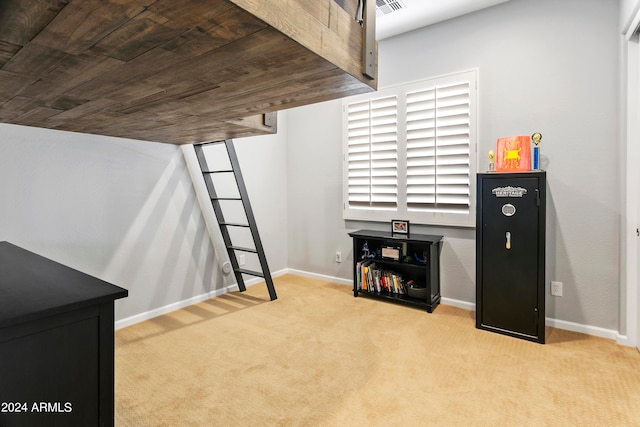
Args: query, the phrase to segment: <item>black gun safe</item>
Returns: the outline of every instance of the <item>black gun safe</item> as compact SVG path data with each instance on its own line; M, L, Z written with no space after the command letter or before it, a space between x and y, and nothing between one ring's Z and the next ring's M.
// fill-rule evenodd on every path
M546 171L513 173L477 173L476 256L476 327L482 329L540 343L545 342L545 253Z

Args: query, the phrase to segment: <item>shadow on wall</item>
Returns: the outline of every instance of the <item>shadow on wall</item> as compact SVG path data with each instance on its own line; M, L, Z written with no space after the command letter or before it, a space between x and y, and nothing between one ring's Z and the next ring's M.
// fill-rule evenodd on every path
M215 243L209 238L190 176L180 149L171 145L11 125L0 124L0 201L0 239L9 241L24 248L129 290L129 297L116 303L116 319L129 318L224 288L224 279L217 263Z
M106 277L120 278L122 283L129 283L130 297L119 306L119 318L135 315L220 289L226 285L202 215L182 153L178 150L174 154L129 228L104 271Z

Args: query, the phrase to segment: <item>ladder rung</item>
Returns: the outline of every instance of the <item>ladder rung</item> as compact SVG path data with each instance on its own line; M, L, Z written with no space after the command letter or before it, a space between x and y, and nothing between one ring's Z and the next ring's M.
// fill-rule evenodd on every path
M204 174L209 174L226 173L231 173L235 172L231 169L227 170L223 170L209 171L205 171L201 172Z
M264 274L261 272L260 272L239 268L234 271L244 274L246 274L259 277L263 277L264 279Z
M238 197L219 197L215 198L211 198L211 200L223 200L230 201L241 201L242 199Z
M247 228L251 227L247 224L233 223L229 223L223 222L225 223L219 223L222 227L222 225L226 226L239 227L243 227Z
M242 247L236 246L229 246L228 249L233 249L231 250L246 252L253 253L257 253L257 250L253 248Z

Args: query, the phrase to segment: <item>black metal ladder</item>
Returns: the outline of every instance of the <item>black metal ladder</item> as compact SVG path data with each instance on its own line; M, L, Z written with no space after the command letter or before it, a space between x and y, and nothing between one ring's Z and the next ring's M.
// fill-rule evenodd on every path
M264 278L271 300L275 300L277 296L255 220L232 139L227 140L200 144L194 144L196 154L209 194L228 254L240 291L246 291L243 274ZM225 143L231 169L210 170L203 150L204 145ZM230 174L234 176L239 196L227 197L220 197L215 189L213 176L217 174ZM227 222L223 213L221 201L241 202L247 222L237 223ZM235 227L246 228L250 230L254 245L254 248L237 246L232 243L230 229ZM253 253L257 255L262 271L254 271L241 268L238 262L237 252Z

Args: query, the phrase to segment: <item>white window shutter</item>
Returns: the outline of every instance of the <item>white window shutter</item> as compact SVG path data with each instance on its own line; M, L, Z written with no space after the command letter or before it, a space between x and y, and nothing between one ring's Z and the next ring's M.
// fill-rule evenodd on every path
M407 205L409 209L423 209L435 206L436 200L436 113L436 87L407 94L406 125L407 151Z
M397 179L398 175L397 156L397 135L398 131L397 96L390 96L349 104L347 110L348 175L347 179L348 191L348 203L350 208L385 209L395 209L397 205Z
M470 87L468 82L444 86L437 86L407 93L407 209L419 211L468 213L470 208Z
M437 190L436 203L441 211L454 211L469 212L470 202L470 88L469 81L463 83L437 88L436 139L436 180Z
M371 201L370 193L371 179L370 168L371 164L370 141L370 114L369 101L365 101L348 105L347 114L348 119L347 128L348 154L348 203L353 206L364 205L369 205Z
M420 224L470 226L475 225L475 182L476 164L477 69L380 90L373 95L360 95L344 102L345 157L344 162L344 219L383 221L401 218Z

